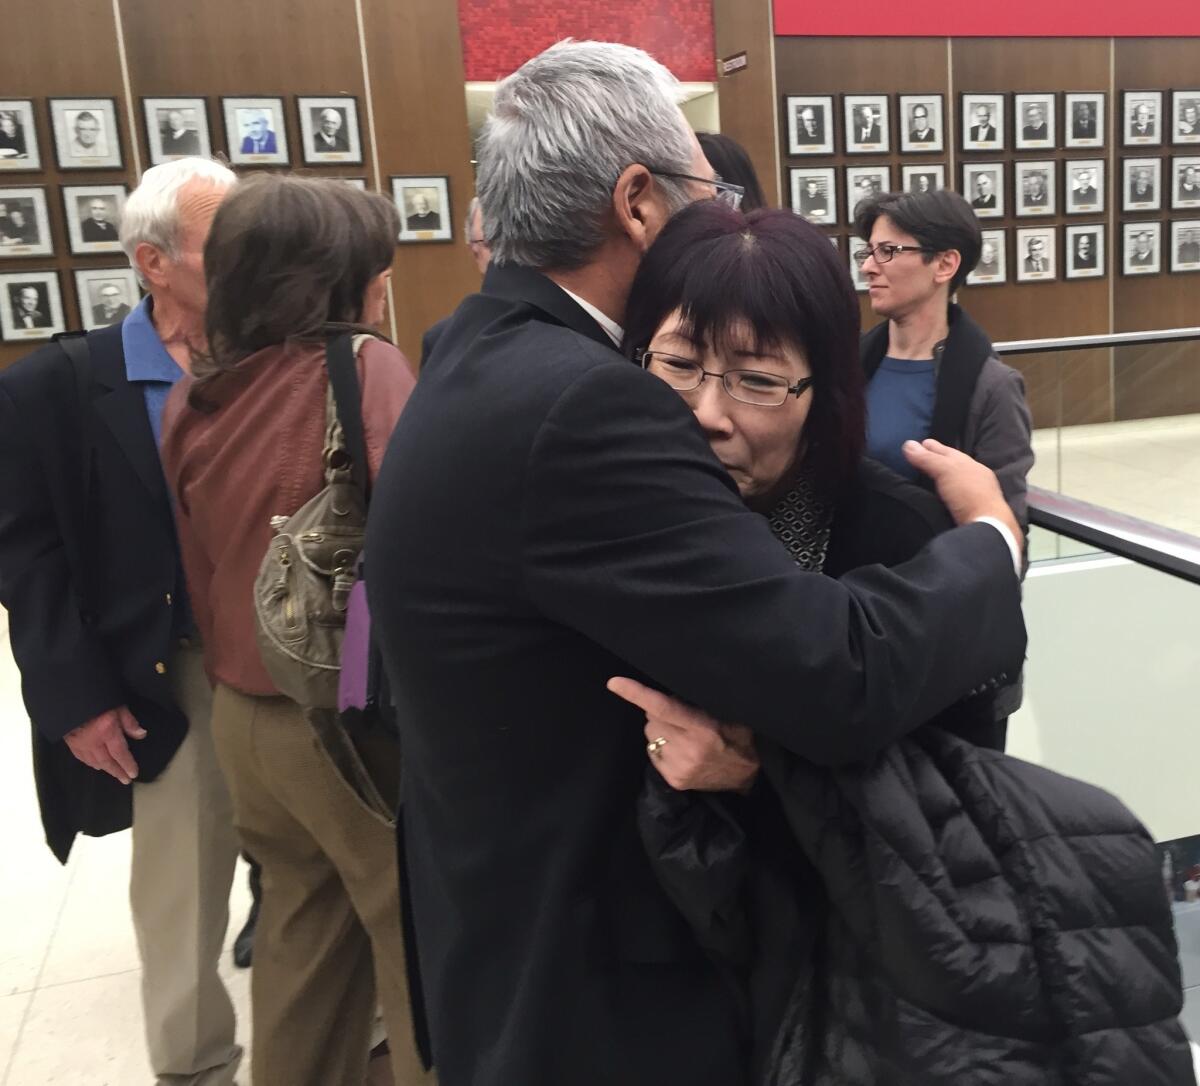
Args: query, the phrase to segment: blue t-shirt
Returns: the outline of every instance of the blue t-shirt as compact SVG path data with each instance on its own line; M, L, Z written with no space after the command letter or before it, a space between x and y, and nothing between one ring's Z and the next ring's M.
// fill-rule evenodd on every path
M900 448L906 440L923 440L930 435L936 392L936 373L934 360L906 360L885 356L867 387L868 420L867 441L867 454L908 479L916 479L920 473L908 463Z

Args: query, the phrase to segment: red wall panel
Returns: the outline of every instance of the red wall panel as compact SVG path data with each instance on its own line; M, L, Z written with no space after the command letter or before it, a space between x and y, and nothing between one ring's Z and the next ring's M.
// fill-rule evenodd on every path
M532 56L565 37L620 42L642 48L662 62L682 81L709 81L715 78L714 41L711 0L574 0L561 4L537 0L459 0L465 74L468 81L489 81L504 78Z
M1055 37L1169 37L1200 36L1200 4L1195 0L1147 0L1131 3L1126 0L1092 0L1084 5L1056 0L1003 0L997 3L966 0L923 0L918 4L898 4L873 8L865 15L861 6L832 4L817 5L810 0L774 0L775 33L782 36Z

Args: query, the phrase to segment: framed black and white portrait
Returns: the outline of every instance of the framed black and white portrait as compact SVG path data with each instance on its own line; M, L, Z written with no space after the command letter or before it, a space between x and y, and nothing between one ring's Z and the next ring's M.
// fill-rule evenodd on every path
M1171 204L1172 209L1187 209L1200 208L1200 157L1184 157L1178 156L1172 159Z
M115 99L107 97L82 99L50 98L49 103L57 163L60 170L118 169L123 166Z
M836 225L838 220L835 178L835 170L831 168L802 168L789 169L791 209L808 221L823 225Z
M881 94L848 94L843 96L843 110L846 154L885 154L891 150L889 95Z
M1099 278L1104 277L1106 271L1105 252L1105 224L1101 223L1067 226L1065 230L1065 254L1064 259L1065 279Z
M298 97L297 102L300 124L303 162L310 165L347 163L361 165L363 158L356 99L352 96Z
M1105 208L1105 159L1071 160L1063 163L1065 174L1065 211L1067 215L1104 213Z
M1051 92L1019 93L1014 96L1014 146L1019 150L1052 149L1056 148L1056 95Z
M1056 162L1051 160L1019 161L1014 163L1014 192L1015 214L1019 217L1050 216L1056 214Z
M847 220L852 223L856 207L863 201L890 191L890 167L886 165L874 165L870 166L848 166L845 171Z
M196 156L208 158L212 153L206 99L193 97L174 97L148 98L142 100L150 162L155 165L183 157Z
M1200 270L1200 220L1178 220L1171 223L1171 262L1170 269L1172 273L1196 272Z
M1122 161L1122 211L1142 211L1159 210L1163 207L1162 194L1162 158L1127 158Z
M1055 280L1057 276L1056 231L1053 226L1021 228L1016 231L1016 281L1021 282L1038 282Z
M1105 106L1106 96L1104 92L1072 92L1064 95L1064 144L1068 149L1091 148L1103 147L1105 142Z
M32 99L0 99L0 172L37 171L41 169L40 151L37 136L33 104Z
M229 159L233 165L287 165L290 160L285 122L283 98L278 97L221 97Z
M74 271L76 294L84 329L88 331L120 323L139 302L140 292L135 274L131 268L99 268Z
M1161 222L1133 222L1122 224L1123 251L1122 272L1126 276L1159 274L1162 270L1161 251Z
M1172 142L1176 144L1200 144L1200 90L1174 90L1172 94Z
M866 248L868 243L851 234L848 238L848 267L855 290L861 293L866 293L869 288L869 284L862 272L857 255L860 251Z
M48 256L53 254L53 243L48 216L45 188L41 186L0 188L0 259L8 257Z
M920 193L936 191L945 187L945 164L923 164L917 165L902 165L902 187L905 192Z
M899 95L900 148L903 153L942 152L945 148L943 95L939 94Z
M788 126L788 154L792 156L827 154L834 153L834 115L832 95L815 96L788 96L785 100L785 110Z
M1006 241L1007 232L1003 229L981 231L981 245L980 258L976 266L966 279L967 285L999 285L1007 282L1007 264Z
M976 93L964 92L960 99L960 112L962 127L962 151L996 151L1005 149L1005 95L1000 93Z
M95 185L63 186L62 193L71 254L121 253L119 238L120 221L127 193L125 184L112 185Z
M0 274L0 339L6 342L18 342L48 340L55 334L66 330L64 319L59 277L56 271L24 271Z
M394 200L401 219L400 242L448 241L452 239L452 214L448 191L448 178L444 176L420 177L393 176L391 180Z
M1124 91L1122 99L1122 141L1125 146L1156 145L1163 143L1162 126L1162 115L1163 91Z
M1005 167L1004 162L964 162L962 166L962 194L980 219L1004 217L1005 197L1004 175Z

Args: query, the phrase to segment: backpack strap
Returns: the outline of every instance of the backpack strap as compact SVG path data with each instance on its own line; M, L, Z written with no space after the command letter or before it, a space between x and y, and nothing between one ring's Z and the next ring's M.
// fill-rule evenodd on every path
M328 341L326 347L326 367L346 450L352 462L351 477L364 496L369 499L369 473L361 411L361 392L358 379L356 357L358 346L368 336L353 336L349 333L342 333Z

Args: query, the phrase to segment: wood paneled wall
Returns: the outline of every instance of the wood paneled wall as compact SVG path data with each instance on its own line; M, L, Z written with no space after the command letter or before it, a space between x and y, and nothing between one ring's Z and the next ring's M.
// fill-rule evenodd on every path
M1071 39L822 38L776 37L775 137L781 150L779 184L786 205L788 166L836 166L840 225L825 232L847 237L844 166L889 163L894 188L900 188L900 165L943 162L949 187L960 188L962 161L1006 161L1006 217L983 221L983 229L1006 229L1010 280L1003 286L964 286L959 299L996 340L1078 335L1200 324L1200 275L1122 276L1120 223L1141 219L1163 223L1165 270L1170 219L1200 215L1168 211L1126 214L1120 210L1121 161L1128 154L1162 156L1168 184L1171 153L1189 153L1165 142L1161 148L1127 150L1120 146L1121 90L1195 87L1200 69L1200 39ZM1084 423L1157 414L1200 411L1200 344L1169 351L1095 351L1053 356L1029 356L1014 362L1025 374L1036 425ZM901 155L893 116L893 154L844 156L842 138L837 139L834 155L789 159L783 98L796 94L834 94L839 138L842 126L842 94L884 92L895 94L931 92L946 94L946 151L940 155ZM1016 151L1012 139L1011 96L1004 153L960 151L960 94L971 92L1057 92L1059 143L1064 124L1062 94L1072 91L1103 91L1107 97L1107 138L1103 150ZM1051 158L1059 162L1056 191L1060 214L1052 218L1015 217L1013 161ZM1104 220L1107 225L1108 275L1101 279L1067 281L1063 276L1064 225ZM1064 161L1100 157L1106 160L1107 211L1101 216L1063 216ZM1016 229L1051 224L1058 228L1058 279L1051 283L1016 283ZM725 124L723 99L723 130L739 139L739 114ZM864 327L877 321L863 297Z
M392 328L400 346L416 365L422 333L478 285L478 276L462 236L462 223L473 189L457 5L440 0L217 0L186 6L149 0L9 0L18 8L12 24L23 27L20 48L10 49L0 70L0 98L34 98L43 171L0 175L0 185L46 185L56 256L0 261L0 270L60 269L67 326L81 327L72 269L122 264L120 256L69 256L59 184L137 183L131 138L136 139L143 168L149 160L140 98L173 95L201 96L207 99L214 150L222 146L221 94L283 96L293 168L329 176L364 176L369 186L391 196L390 175L449 176L453 242L399 245L394 263ZM101 96L116 97L126 169L59 174L55 167L46 97ZM364 162L361 166L302 167L295 95L352 94L358 98ZM31 344L0 344L0 367L32 350ZM129 95L120 61L124 49ZM131 102L136 126L129 124Z

